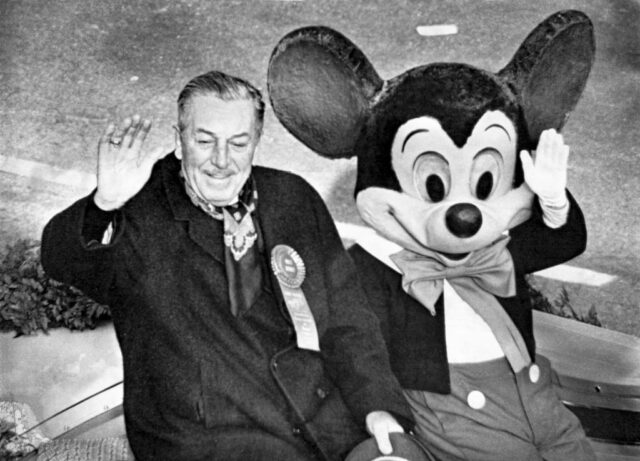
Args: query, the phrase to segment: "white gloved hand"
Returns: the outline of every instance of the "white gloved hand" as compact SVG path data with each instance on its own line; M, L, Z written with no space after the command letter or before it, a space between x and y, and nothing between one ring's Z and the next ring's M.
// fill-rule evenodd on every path
M393 432L404 432L402 427L391 414L385 411L373 411L368 414L366 418L366 426L368 431L375 439L380 452L385 455L390 455L393 449L391 443L389 434Z
M566 192L567 176L567 168L569 152L569 147L565 144L562 136L553 129L542 131L533 160L530 154L525 150L520 153L525 181L529 188L538 196L543 212L545 223L551 227L558 228L566 222L569 204Z

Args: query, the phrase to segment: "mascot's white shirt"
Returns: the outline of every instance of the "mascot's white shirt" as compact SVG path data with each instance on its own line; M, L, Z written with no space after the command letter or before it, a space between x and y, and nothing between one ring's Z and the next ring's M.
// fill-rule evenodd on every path
M472 307L461 298L445 279L444 284L445 326L445 332L448 363L476 363L504 357L504 353L488 324L474 311Z
M478 363L504 357L504 353L490 327L473 309L469 304L462 300L449 283L444 279L445 332L448 363ZM389 256L402 250L400 246L388 240L371 230L371 231L358 236L356 241L362 248L397 272L401 273Z

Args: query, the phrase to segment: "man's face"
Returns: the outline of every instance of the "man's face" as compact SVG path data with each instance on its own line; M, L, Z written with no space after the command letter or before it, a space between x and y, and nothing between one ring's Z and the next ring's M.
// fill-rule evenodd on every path
M243 99L226 101L219 98L214 94L203 94L193 96L186 108L186 125L182 133L178 134L176 155L182 162L184 172L191 186L200 197L216 206L225 206L236 202L240 191L250 174L252 162L259 138L256 130L255 111L252 101Z

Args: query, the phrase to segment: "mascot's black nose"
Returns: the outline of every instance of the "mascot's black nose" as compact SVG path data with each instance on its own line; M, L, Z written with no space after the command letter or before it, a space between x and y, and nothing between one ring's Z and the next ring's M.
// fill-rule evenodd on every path
M460 238L467 238L475 235L482 225L482 215L480 211L475 205L467 203L461 203L452 206L447 210L445 218L447 227L452 234Z

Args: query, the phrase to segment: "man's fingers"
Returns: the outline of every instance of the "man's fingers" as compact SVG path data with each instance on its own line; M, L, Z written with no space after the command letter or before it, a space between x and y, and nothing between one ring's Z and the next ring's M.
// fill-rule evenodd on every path
M102 135L99 139L98 146L98 151L100 154L100 150L106 145L109 144L115 130L115 125L111 123L107 126L107 127Z
M116 128L112 135L113 145L117 145L121 144L123 138L126 132L129 128L131 124L131 118L127 117Z
M131 147L134 138L138 130L140 122L140 116L136 114L131 119L127 119L131 121L130 122L127 127L124 131L124 135L121 143L123 147L127 148Z
M161 147L148 152L144 152L143 147L145 141L150 131L152 123L147 119L143 119L137 114L123 120L117 128L114 124L109 124L99 141L99 154L104 145L109 145L118 149L114 154L119 154L114 160L127 163L133 161L136 167L144 166L146 168L150 168L159 159L165 156L167 150Z
M123 133L131 126L132 120L130 117L126 117L128 118L124 118L119 127L119 131L122 133Z
M112 123L110 123L106 128L104 133L103 136L104 137L108 137L112 136L115 130L115 125Z
M133 145L135 141L143 126L143 121L140 116L138 114L134 115L132 119L131 140L129 144L129 147L133 147Z
M131 144L131 148L137 151L140 151L145 140L149 132L151 127L151 122L147 119L145 119L140 122L139 127L134 136Z

